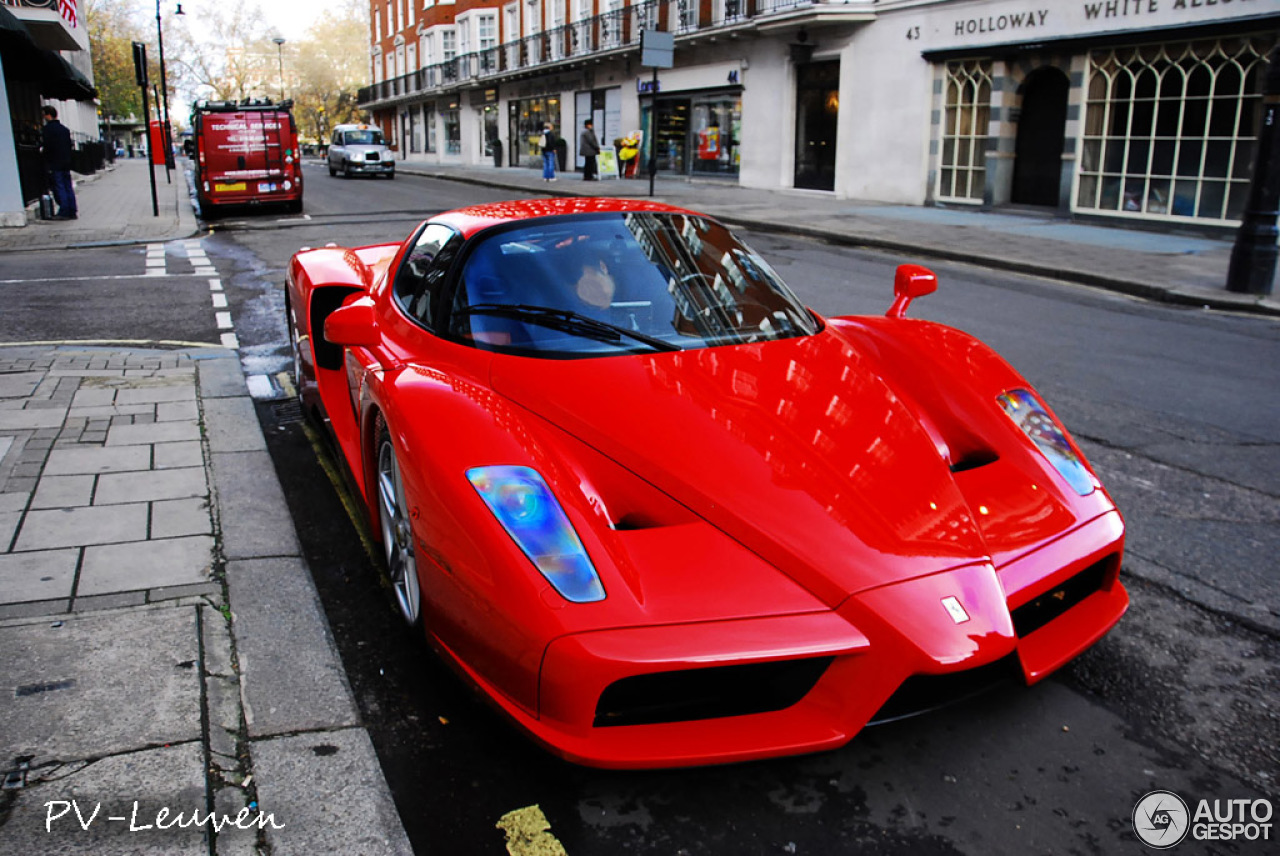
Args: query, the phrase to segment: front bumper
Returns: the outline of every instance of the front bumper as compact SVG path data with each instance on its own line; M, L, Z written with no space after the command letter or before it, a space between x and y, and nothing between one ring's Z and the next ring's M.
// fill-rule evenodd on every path
M735 762L835 748L847 742L868 722L900 716L904 695L935 675L950 679L1001 672L1012 663L1026 683L1037 682L1096 642L1124 614L1129 598L1117 578L1124 531L1119 515L1111 511L997 570L988 564L971 565L858 593L835 610L743 620L605 630L560 637L547 646L540 673L538 717L498 699L498 703L548 749L574 762L601 767L640 768ZM961 610L943 603L954 598Z
M395 162L365 162L353 161L348 163L348 168L352 173L375 174L394 174L395 168Z

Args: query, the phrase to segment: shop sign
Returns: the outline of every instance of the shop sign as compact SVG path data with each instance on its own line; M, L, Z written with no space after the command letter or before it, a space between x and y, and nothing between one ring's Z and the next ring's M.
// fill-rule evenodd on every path
M996 2L948 4L944 10L932 11L905 27L905 36L913 49L928 50L1039 41L1151 28L1211 24L1254 16L1271 10L1266 8L1273 0L1073 0L1069 2L1028 2L1024 0L1000 0Z

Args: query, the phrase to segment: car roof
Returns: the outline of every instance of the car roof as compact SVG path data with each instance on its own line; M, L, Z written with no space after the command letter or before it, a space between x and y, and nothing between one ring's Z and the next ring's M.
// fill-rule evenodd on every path
M505 201L471 206L449 211L432 218L430 222L448 225L456 229L467 239L486 228L536 218L583 214L639 212L662 212L704 217L708 215L656 202L622 198L570 197Z

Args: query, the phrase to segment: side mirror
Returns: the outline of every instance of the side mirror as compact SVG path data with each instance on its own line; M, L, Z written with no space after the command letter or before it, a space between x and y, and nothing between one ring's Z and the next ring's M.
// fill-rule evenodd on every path
M378 344L380 338L376 327L373 301L369 296L362 296L340 307L327 316L324 323L324 338L334 344L349 347L372 347Z
M913 299L933 293L937 288L937 275L930 270L922 266L911 264L899 265L896 271L894 285L895 300L885 315L891 318L900 318L905 316L906 311Z

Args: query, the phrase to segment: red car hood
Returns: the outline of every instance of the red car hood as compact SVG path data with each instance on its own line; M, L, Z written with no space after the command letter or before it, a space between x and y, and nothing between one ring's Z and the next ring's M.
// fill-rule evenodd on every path
M816 336L753 345L625 357L558 361L497 356L491 365L494 390L605 454L693 510L832 606L858 591L990 558L971 511L936 447L902 399L884 382L877 364L829 328Z

